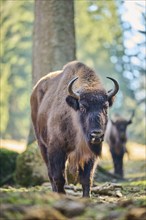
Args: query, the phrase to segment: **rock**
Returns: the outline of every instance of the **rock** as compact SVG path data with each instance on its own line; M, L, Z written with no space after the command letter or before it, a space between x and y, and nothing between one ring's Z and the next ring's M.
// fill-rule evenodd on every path
M118 204L120 207L126 207L127 209L128 206L132 206L133 204L133 200L129 199L130 200L119 201Z
M42 184L44 182L48 181L48 177L47 170L46 166L43 160L38 146L36 142L35 142L29 146L28 147L25 152L24 152L18 156L16 166L15 179L17 183L23 186L33 186Z
M35 206L27 210L27 212L24 216L23 220L66 220L68 219L64 216L58 211L50 207L35 207Z
M123 196L120 190L116 190L115 194L116 194L117 197L121 198Z
M77 200L71 200L67 198L66 199L58 201L53 205L54 208L58 210L63 214L68 217L73 217L79 215L83 213L85 209L85 204L80 202Z
M123 219L121 217L122 211L114 210L115 211L111 211L108 215L108 216L103 217L102 220L112 220L116 219L114 220ZM132 219L131 218L131 220L132 220Z
M145 220L146 218L146 209L144 208L134 208L130 209L130 210L127 214L125 218L125 220Z

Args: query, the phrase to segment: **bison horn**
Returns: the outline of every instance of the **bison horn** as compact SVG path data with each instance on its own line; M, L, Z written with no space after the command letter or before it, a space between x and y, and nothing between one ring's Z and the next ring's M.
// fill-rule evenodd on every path
M117 93L119 89L119 85L117 81L114 79L110 77L106 77L109 79L113 81L115 86L114 89L109 91L108 94L108 98L110 98L114 96L115 94L116 96L116 92Z
M79 78L77 77L73 79L69 82L68 87L68 91L71 96L77 99L81 98L80 97L79 94L73 91L72 89L73 83Z

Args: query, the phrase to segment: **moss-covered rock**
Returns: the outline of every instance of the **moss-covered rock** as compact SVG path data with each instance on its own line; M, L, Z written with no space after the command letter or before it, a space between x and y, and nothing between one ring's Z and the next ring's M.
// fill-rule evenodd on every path
M17 183L23 186L33 186L41 184L45 181L48 181L47 169L45 164L43 160L39 149L36 142L32 143L34 144L29 145L25 152L24 152L18 156L16 166L15 179Z
M0 148L0 186L4 185L5 184L11 184L9 183L13 184L14 183L14 179L13 176L16 166L16 161L18 154L18 153L13 151L2 148L1 150Z

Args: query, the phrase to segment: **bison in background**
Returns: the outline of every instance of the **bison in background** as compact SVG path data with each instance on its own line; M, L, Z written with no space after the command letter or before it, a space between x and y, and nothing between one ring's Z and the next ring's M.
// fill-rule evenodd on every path
M108 117L107 112L108 108L112 105L115 96L119 89L117 81L109 77L106 77L113 81L114 89L107 92L102 85L98 76L92 69L77 61L69 62L61 71L50 73L42 78L39 81L34 88L31 97L31 116L38 144L47 167L49 176L53 191L61 193L65 193L64 189L65 179L65 165L67 160L68 160L70 171L75 174L77 172L79 176L79 180L83 189L83 196L89 196L94 170L96 166L96 161L101 153L102 145Z
M127 120L119 115L116 115L114 120L111 120L109 119L106 130L105 135L105 140L109 146L113 162L114 166L114 174L115 174L122 178L124 177L123 166L123 162L124 154L128 152L126 148L127 136L127 127L132 123L133 115L134 117L134 112L133 112L129 120Z

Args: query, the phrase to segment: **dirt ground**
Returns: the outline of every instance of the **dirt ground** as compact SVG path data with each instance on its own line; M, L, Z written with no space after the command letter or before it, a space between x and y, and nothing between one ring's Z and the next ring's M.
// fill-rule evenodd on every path
M99 182L95 181L92 190L92 194L90 199L83 199L81 196L81 185L72 185L66 186L66 195L60 195L51 191L51 187L49 182L42 184L44 185L27 188L23 188L19 186L5 186L1 188L0 197L1 210L0 219L3 220L65 220L69 219L76 220L146 220L146 181L145 146L134 143L128 143L129 157L126 154L124 162L125 180L121 181L114 179L107 180L109 178ZM106 144L103 149L103 157L98 163L107 170L112 173L113 169L109 152Z

